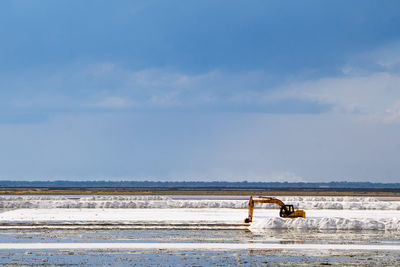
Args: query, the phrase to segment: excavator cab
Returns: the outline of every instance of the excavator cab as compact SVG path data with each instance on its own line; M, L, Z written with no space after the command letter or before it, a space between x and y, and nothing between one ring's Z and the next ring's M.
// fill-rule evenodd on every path
M252 222L253 216L254 207L255 203L272 203L280 206L280 214L279 212L280 217L285 218L299 218L299 217L303 218L307 217L304 210L295 210L293 205L286 205L280 200L275 198L269 197L259 196L261 197L250 197L249 202L249 208L248 206L249 216L245 219L245 223L249 223Z
M280 212L280 217L287 217L291 215L293 212L294 214L294 206L292 205L283 205L282 207L281 205Z

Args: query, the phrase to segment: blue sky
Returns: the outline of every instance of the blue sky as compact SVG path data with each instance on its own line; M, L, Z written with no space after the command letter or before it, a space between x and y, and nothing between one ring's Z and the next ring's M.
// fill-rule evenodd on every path
M0 179L47 179L174 180L325 181L338 180L395 182L399 180L400 166L400 63L400 3L396 1L184 1L35 1L1 1L0 9Z

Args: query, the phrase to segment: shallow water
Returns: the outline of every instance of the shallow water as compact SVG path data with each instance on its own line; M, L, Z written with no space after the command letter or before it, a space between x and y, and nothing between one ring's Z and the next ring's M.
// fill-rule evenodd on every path
M39 230L25 230L18 229L14 230L4 230L0 231L0 243L24 243L29 242L33 243L38 242L54 243L61 242L67 243L74 242L141 242L181 242L202 243L223 242L232 243L278 243L285 244L289 243L328 244L396 244L400 245L400 233L388 231L341 231L319 230L317 231L305 230L300 231L294 230L272 229L267 232L256 233L246 230L184 230L174 229L152 230Z
M278 250L266 250L250 251L246 250L232 251L183 251L159 250L129 251L107 250L96 250L74 251L69 250L47 251L11 251L6 251L0 252L0 264L7 264L7 266L33 265L50 266L79 266L83 265L102 266L130 266L134 265L145 266L311 266L325 265L348 266L356 266L368 264L368 266L399 266L400 262L400 254L395 252L374 252L370 253L360 252L332 252L328 255L318 255L318 253L299 253L295 251Z
M231 265L256 266L260 265L277 266L300 265L317 265L330 264L339 265L376 264L396 266L400 265L400 251L356 251L320 250L257 249L253 250L246 249L240 250L189 250L147 249L141 250L117 249L63 249L45 250L32 249L28 250L0 250L0 264L30 265L34 264L47 265L60 265L67 266L80 265L127 266L131 265L164 266L207 266L211 265L222 266ZM302 231L275 230L262 234L255 234L245 230L228 231L202 230L94 230L89 231L73 230L9 230L0 232L0 243L66 243L85 242L89 243L106 242L138 242L155 243L159 242L202 243L278 243L285 244L292 243L299 244L303 243L340 244L385 244L392 242L400 243L400 237L391 233L376 231Z

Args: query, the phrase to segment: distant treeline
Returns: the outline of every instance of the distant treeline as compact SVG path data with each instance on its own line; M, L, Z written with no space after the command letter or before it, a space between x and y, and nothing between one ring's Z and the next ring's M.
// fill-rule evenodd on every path
M270 188L400 188L400 183L382 183L360 182L332 182L318 183L296 182L250 182L246 181L240 182L229 182L215 181L205 182L183 181L114 181L68 181L64 180L52 181L18 181L4 180L0 182L0 187L115 187L141 187L148 188L152 187L183 188L210 188L214 187L219 188Z

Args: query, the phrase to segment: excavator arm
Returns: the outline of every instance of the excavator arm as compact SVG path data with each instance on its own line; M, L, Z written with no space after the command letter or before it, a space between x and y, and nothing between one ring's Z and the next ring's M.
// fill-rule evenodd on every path
M277 205L280 206L280 217L287 218L296 218L300 217L305 218L305 211L303 210L294 210L294 209L293 205L286 205L280 200L275 198L259 196L254 198L251 196L249 200L248 211L248 216L245 220L245 223L249 223L252 222L254 209L254 205L257 203L272 203Z

